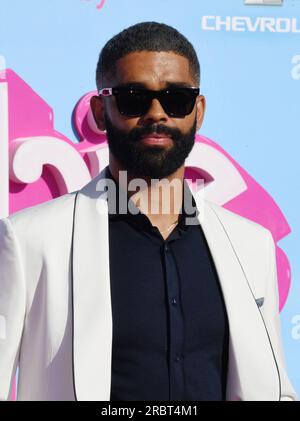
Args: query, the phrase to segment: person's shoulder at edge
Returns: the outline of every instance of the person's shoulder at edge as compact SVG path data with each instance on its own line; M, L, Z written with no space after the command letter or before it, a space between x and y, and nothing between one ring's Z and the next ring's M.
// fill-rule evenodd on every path
M13 227L17 230L19 230L24 233L32 230L37 232L40 230L41 234L44 228L48 230L55 225L55 221L62 219L66 216L71 216L73 211L73 207L76 191L64 194L58 197L49 200L45 202L28 207L17 211L1 219L8 220Z

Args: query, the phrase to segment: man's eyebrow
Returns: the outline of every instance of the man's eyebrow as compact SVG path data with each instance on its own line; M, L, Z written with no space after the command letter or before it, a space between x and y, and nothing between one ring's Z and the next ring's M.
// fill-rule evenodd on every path
M196 86L192 84L187 82L179 81L166 81L165 84L166 85L165 88L169 88L188 87L194 87ZM124 87L141 88L148 89L148 87L146 83L135 81L127 81L129 82L125 82L118 85L118 87Z
M124 88L123 87L129 88L128 87L138 88L142 88L146 89L147 87L145 83L132 81L133 82L127 82L121 83L116 86Z
M187 82L183 82L181 81L175 82L176 81L172 82L166 82L166 86L169 87L175 87L173 88L180 87L185 87L189 88L192 87L196 87L195 85Z

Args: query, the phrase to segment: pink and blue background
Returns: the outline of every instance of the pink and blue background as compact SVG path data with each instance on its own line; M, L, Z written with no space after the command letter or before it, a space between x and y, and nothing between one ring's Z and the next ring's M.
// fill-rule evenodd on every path
M249 16L253 19L262 16L298 18L300 28L300 0L286 0L281 7L259 6L245 6L242 0L163 0L62 0L40 1L1 0L0 17L0 217L82 187L108 163L108 153L104 134L97 131L89 109L89 100L95 89L95 69L99 51L109 38L123 29L137 22L153 20L170 24L182 32L195 46L201 65L201 90L207 101L206 115L194 148L187 162L186 176L192 178L200 174L205 180L207 197L223 206L259 223L271 230L277 245L277 259L282 333L289 375L300 396L300 366L299 362L300 334L299 276L300 272L299 167L299 113L300 77L295 66L300 55L300 33L205 31L201 24L202 16Z

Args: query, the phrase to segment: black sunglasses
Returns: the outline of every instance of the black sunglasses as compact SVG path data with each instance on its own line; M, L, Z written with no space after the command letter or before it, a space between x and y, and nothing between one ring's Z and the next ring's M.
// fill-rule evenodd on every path
M169 116L181 118L191 113L194 107L196 99L200 92L199 88L193 87L172 87L157 91L142 88L126 86L119 86L121 87L106 88L100 89L98 93L105 97L115 95L118 109L121 114L127 117L139 117L146 114L150 107L153 99L157 98L164 110Z

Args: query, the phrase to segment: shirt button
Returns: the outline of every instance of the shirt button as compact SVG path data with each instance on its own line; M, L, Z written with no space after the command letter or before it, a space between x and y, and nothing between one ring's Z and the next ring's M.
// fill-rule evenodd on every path
M176 362L180 362L183 358L183 356L178 354L176 354L175 360Z
M173 297L171 301L172 304L175 305L177 304L177 301L175 297Z
M169 250L168 244L165 244L164 248L166 252L167 251Z

